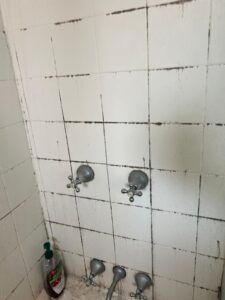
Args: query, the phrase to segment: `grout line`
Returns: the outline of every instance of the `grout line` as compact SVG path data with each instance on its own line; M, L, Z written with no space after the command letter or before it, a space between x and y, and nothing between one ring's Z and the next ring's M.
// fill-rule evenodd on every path
M221 123L191 122L179 122L175 121L151 122L145 121L147 122L141 121L134 122L130 121L98 121L94 120L90 121L86 120L79 121L71 120L64 120L66 121L58 120L26 120L23 122L30 123L34 123L36 122L50 124L64 124L62 123L69 124L82 124L86 125L93 124L102 125L100 124L120 125L147 125L164 126L172 125L191 126L217 126L224 127L225 123ZM19 123L14 124L1 128L0 129L0 130L17 124L22 122L17 122Z
M152 68L132 69L123 69L115 71L103 71L99 72L81 73L68 74L54 75L46 75L40 76L24 77L25 80L46 79L67 78L74 78L79 77L94 76L108 74L132 73L135 72L143 72L166 71L179 70L186 69L203 68L207 66L210 68L211 67L225 67L225 63L209 63L208 65L202 64L204 65L194 65L186 66L182 67L176 66L161 68ZM9 80L11 79L7 79L7 81Z
M102 95L100 95L101 105L102 116L103 124L103 131L104 139L105 155L106 163L107 179L108 185L109 199L110 207L111 217L112 227L113 239L114 251L114 255L115 263L117 263L116 247L115 238L114 225L113 212L112 205L111 190L110 186L109 171L108 160L107 147L107 143L105 127L104 122L104 110L103 106Z
M61 110L63 121L64 130L65 134L66 142L68 153L70 169L71 174L72 178L74 177L73 172L71 157L70 149L69 144L67 130L65 122L65 117L63 108L61 95L60 88L58 80L57 81L58 91L60 103ZM55 54L52 36L51 38L51 42L53 59L54 60L55 72L57 76L57 67ZM74 199L77 213L78 219L79 228L80 228L80 220L78 207L75 190L73 188L74 195ZM81 229L79 229L82 248L83 256L84 258L84 244ZM84 267L86 275L87 277L87 269L85 261L85 257L84 260Z
M154 300L155 295L154 290L154 275L155 277L154 270L154 249L153 245L154 241L153 228L153 220L152 199L152 179L151 158L151 128L150 124L151 120L150 113L150 75L148 70L147 76L147 80L148 100L148 136L149 156L149 182L150 202L150 208L151 228L151 261L152 269L151 269L153 284L151 288L152 292L152 300ZM149 62L149 53L150 49L149 44L149 16L148 5L148 1L146 0L146 38L147 46L146 44L147 50L147 67L149 71L150 60Z
M199 196L198 201L197 222L196 237L195 254L194 273L193 282L193 286L195 286L196 281L197 263L198 240L199 236L199 219L201 200L201 195L202 177L202 173L204 161L204 150L205 130L205 125L204 126L203 124L202 137L202 144L201 155L200 168L201 172L199 180ZM209 13L208 35L208 39L207 58L206 75L205 80L205 93L204 114L204 124L205 124L206 120L207 102L208 85L207 87L208 80L208 73L209 69L208 64L209 64L210 44L211 27L212 11L212 0L210 0ZM194 300L194 289L193 287L193 291L192 300Z

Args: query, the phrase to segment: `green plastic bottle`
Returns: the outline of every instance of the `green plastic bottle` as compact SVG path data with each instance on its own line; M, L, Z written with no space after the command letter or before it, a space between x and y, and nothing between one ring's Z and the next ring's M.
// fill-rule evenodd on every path
M43 266L44 274L44 284L46 291L49 295L50 296L54 298L58 298L63 292L65 288L65 284L66 282L65 278L65 274L63 266L62 261L58 255L51 250L51 246L49 242L45 242L43 246L45 250L45 257Z

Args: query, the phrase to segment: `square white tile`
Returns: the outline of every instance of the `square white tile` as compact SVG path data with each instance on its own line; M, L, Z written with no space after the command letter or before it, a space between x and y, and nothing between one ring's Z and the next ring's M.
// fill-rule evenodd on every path
M76 203L75 197L71 196L62 195L58 195L53 193L45 193L46 205L48 209L49 222L50 221L55 222L63 224L75 226L79 226Z
M75 227L61 225L52 223L51 225L53 233L53 238L55 242L58 249L82 255L83 253L81 241L80 230L77 228L73 228Z
M198 228L198 237L197 248L197 252L203 254L216 257L223 258L225 259L225 222L217 221L206 219L204 219L200 218Z
M83 230L82 231L82 235L84 247L84 251L85 255L91 258L95 258L109 262L114 263L115 263L115 256L114 249L113 236L108 234L93 232L95 231Z
M32 131L35 142L36 153L37 157L43 158L60 159L68 160L69 159L68 150L65 131L64 124L62 123L34 122L33 121L31 125L32 127Z
M217 174L224 175L225 173L225 127L223 126L208 126L205 128L204 135L204 144L203 165L203 172L210 174Z
M117 204L113 203L112 205L113 215L114 233L119 236L131 238L143 241L151 242L151 215L149 209L137 207L126 205Z
M129 174L134 170L130 168L120 167L115 167L109 166L109 177L110 185L111 201L114 202L127 204L141 206L146 207L150 207L150 189L149 182L146 188L142 190L143 195L141 197L135 196L135 199L133 203L129 202L129 198L127 194L122 194L121 191L122 188L129 188L128 185L128 180ZM149 170L142 170L148 177L149 179Z
M30 271L33 267L40 259L43 255L43 246L44 242L46 242L47 237L44 223L42 223L23 241L21 245L23 257L24 259L27 271Z
M196 278L195 285L199 287L201 287L215 291L218 291L218 289L221 284L223 270L224 260L214 258L200 255L197 255L196 268Z
M112 73L104 74L100 75L101 83L101 91L103 103L104 117L105 121L118 122L148 122L148 76L147 71L139 71L137 72L126 72Z
M43 222L43 216L41 208L39 194L38 192L34 192L32 196L24 202L17 208L12 213L14 220L19 240L21 242L31 234L36 227Z
M28 27L28 28L40 25L45 25L43 24L49 23L48 16L49 12L48 7L47 5L48 1L42 0L38 1L32 0L23 0L17 5L20 7L16 8L20 11L17 11L19 15L20 16L16 17L20 19L20 26L23 27Z
M212 11L211 24L210 41L209 63L225 63L225 41L224 37L225 17L225 2L222 0L216 0L212 2Z
M195 287L194 290L194 300L218 300L218 293L216 292L206 290L201 288Z
M13 220L11 214L10 214L0 221L0 243L1 247L0 258L0 262L6 258L9 254L15 250L18 244L17 239L17 237Z
M225 104L225 101L223 96L225 92L224 82L225 74L225 66L212 66L208 68L207 89L207 93L206 114L206 121L210 123L225 123L225 112L224 108Z
M94 200L90 200L83 198L77 198L78 208L79 218L80 222L80 226L83 228L94 230L106 233L112 234L112 220L110 204L109 202L98 201Z
M19 285L16 289L7 299L10 300L26 299L27 300L34 300L34 299L30 285L28 280L27 277L19 284Z
M31 159L27 159L24 163L20 164L13 169L4 174L4 178L5 186L9 202L12 209L13 209L20 204L26 199L32 196L32 195L37 188L37 186L35 178L34 171Z
M150 273L152 272L152 265L151 248L151 244L146 242L138 241L125 238L115 237L116 250L117 264L137 270Z
M170 70L150 71L149 75L150 77L150 112L151 122L179 122L184 123L203 122L204 115L205 95L206 67L200 67L198 68L190 68L179 70Z
M63 121L61 107L59 96L59 93L57 83L57 79L55 78L48 79L38 78L28 79L23 81L25 91L26 95L26 99L28 107L30 121Z
M155 286L154 291L154 299L157 300L169 300L167 299L174 300L180 300L178 299L187 300L191 300L192 298L193 291L193 287L190 285L185 284L170 280L166 279L167 278L157 277L156 275L154 283Z
M67 274L80 277L84 276L85 273L84 260L83 256L67 252L63 252L63 258L64 264Z
M202 141L202 126L187 125L151 125L150 135L151 137L151 151L152 167L158 169L174 170L183 171L199 172L200 170L201 155Z
M0 145L1 143L0 152L0 161L1 169L2 171L6 171L18 164L24 161L30 157L29 149L28 148L27 137L25 131L24 125L23 123L19 123L14 125L0 129ZM18 146L19 143L19 148Z
M177 212L190 214L197 215L198 206L199 188L199 175L190 173L172 172L165 171L153 170L151 174L152 174L152 207L158 209Z
M146 21L146 10L139 10L131 13L98 17L96 20L96 31L98 50L98 54L100 70L105 72L110 71L126 70L145 69L147 68L147 44Z
M67 130L69 146L70 149L71 159L77 161L85 161L94 162L105 163L105 148L103 128L103 124L67 124L66 126ZM80 143L78 148L77 143Z
M22 114L19 100L18 93L15 81L0 81L0 90L1 100L0 121L0 128L3 127L7 126L11 124L14 124L18 122L22 122Z
M7 42L5 34L2 32L0 32L0 51L1 55L0 62L1 67L0 74L0 80L12 79L14 76L12 64L10 55L9 50L7 46Z
M43 289L44 288L43 283L43 277L42 273L43 267L43 259L41 259L41 260L37 262L28 274L28 276L35 299L36 299Z
M144 6L146 5L146 1L144 0L122 0L124 1L116 0L113 1L109 0L94 0L94 5L95 13L98 14L103 14L112 12L116 11L120 11L128 9L131 9Z
M81 21L75 22L72 24L66 24L63 26L55 26L52 30L53 45L56 59L57 71L59 75L69 75L89 73L98 72L97 54L94 27L94 22L93 18L89 18Z
M177 248L180 249L190 251L195 251L196 240L197 226L197 217L194 217L177 214L166 212L153 211L153 229L154 243Z
M125 165L134 166L145 167L149 167L149 150L148 129L148 125L114 124L105 124L106 136L106 142L108 159L108 163L113 164Z
M97 75L88 75L90 76L85 76L69 78L59 78L59 84L62 101L62 103L65 119L67 121L102 121L102 115L100 93L99 80Z
M0 264L0 274L1 286L0 295L1 299L6 299L6 298L17 286L24 277L25 275L25 270L23 261L21 253L18 247L12 252L12 253L8 255L6 259L1 263Z
M161 68L185 66L200 65L206 64L207 60L208 31L209 17L209 0L200 0L200 1L188 3L183 3L183 5L168 5L161 7L157 7L149 9L149 54L150 68Z
M107 168L105 165L95 164L87 164L93 169L94 173L94 178L92 181L79 185L80 191L77 195L77 196L97 199L109 201L109 191L107 175ZM75 179L77 170L82 164L83 163L72 163L73 173Z
M215 218L220 219L225 219L224 210L225 212L225 178L221 176L213 176L207 175L209 176L202 176L201 190L200 209L200 215L202 216Z
M41 178L42 184L44 191L59 193L65 194L74 195L74 193L73 189L69 189L68 190L67 185L69 182L68 177L71 173L69 162L56 161L42 160L38 160L39 168L40 168Z
M48 7L48 19L49 19L53 22L57 22L70 20L82 18L90 16L93 14L93 5L92 0L75 0L77 1L71 0L67 0L66 5L60 0L49 0L47 1Z
M55 69L53 57L53 52L51 42L51 35L50 31L48 27L39 26L25 31L19 31L15 32L15 45L17 52L18 56L18 60L20 65L22 76L26 78L28 77L43 76L50 76L55 75Z
M1 206L0 215L0 219L7 214L10 210L9 201L8 201L6 192L1 175L0 176L0 192Z
M193 284L194 273L195 255L196 254L184 251L176 250L175 249L158 245L154 245L154 273L159 276L189 284Z

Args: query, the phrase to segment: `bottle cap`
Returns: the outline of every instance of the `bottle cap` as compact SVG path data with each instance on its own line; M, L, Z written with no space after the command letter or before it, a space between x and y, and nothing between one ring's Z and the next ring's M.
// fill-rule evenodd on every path
M45 255L46 260L47 259L51 259L53 256L53 250L52 252L50 242L46 242L46 244L45 242L43 246L44 248L45 250L46 248Z

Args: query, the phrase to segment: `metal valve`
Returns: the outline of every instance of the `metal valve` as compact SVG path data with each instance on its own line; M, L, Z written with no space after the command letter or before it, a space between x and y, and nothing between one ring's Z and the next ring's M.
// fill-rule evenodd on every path
M121 191L121 193L127 193L129 197L129 201L132 202L134 202L134 196L139 196L139 197L143 195L143 193L142 192L137 190L137 186L135 185L130 185L129 188L130 186L129 190L128 190L124 188Z
M122 188L121 193L125 194L126 193L128 195L129 199L130 202L134 202L134 196L139 196L140 198L143 194L140 190L144 189L148 184L148 177L143 171L139 170L133 170L129 175L128 179L129 185L129 189Z
M68 178L70 181L71 182L67 184L67 188L74 188L77 193L80 192L80 188L78 186L79 184L88 182L94 179L94 172L92 168L90 166L86 165L81 165L77 170L76 175L77 175L75 180L74 180L72 175L69 175Z

